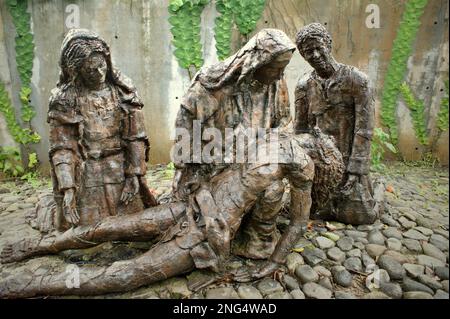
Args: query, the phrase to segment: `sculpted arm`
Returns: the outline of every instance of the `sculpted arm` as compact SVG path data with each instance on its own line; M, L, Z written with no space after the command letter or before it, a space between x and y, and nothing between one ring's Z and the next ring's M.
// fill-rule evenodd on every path
M290 215L290 223L286 231L284 232L276 246L274 251L269 260L279 264L285 262L286 256L290 253L293 246L299 239L302 234L306 231L306 227L309 220L310 212L312 201L311 196L312 182L314 175L314 164L308 156L308 164L301 169L297 163L288 164L287 173L291 188Z
M284 127L289 124L291 120L290 109L290 104L288 90L286 81L283 77L278 83L277 102L276 112L273 117L271 127Z
M354 92L355 126L351 154L347 168L347 173L358 175L364 175L369 174L371 141L373 132L374 120L374 103L372 94L367 77L358 71L354 77L353 88Z
M56 191L64 196L63 205L63 214L66 221L71 225L77 225L79 221L79 216L76 207L76 191L78 187L77 175L77 171L80 159L78 149L78 128L79 118L71 108L66 109L63 105L56 103L51 103L48 117L48 121L50 125L50 151L49 153L53 171L56 178Z
M123 122L122 139L124 143L126 151L125 154L125 172L126 182L120 200L126 204L140 191L141 185L145 184L145 176L147 168L146 163L148 159L150 147L149 141L145 131L144 117L142 108L142 104L132 104L125 107L126 113ZM156 205L156 201L151 194L146 194L146 198L150 201L150 206Z
M297 134L304 133L309 131L308 122L308 107L309 109L307 98L306 89L307 89L306 85L306 81L300 80L295 89L295 110L294 129Z

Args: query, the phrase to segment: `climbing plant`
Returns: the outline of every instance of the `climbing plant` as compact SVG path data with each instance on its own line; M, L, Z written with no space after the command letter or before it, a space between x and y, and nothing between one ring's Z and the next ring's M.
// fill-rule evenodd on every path
M437 127L439 132L441 133L447 131L449 126L449 82L448 79L445 83L445 91L446 95L442 98L439 112L437 118Z
M30 104L30 99L31 89L30 85L31 81L34 55L34 48L33 37L31 30L30 15L27 10L27 0L7 0L7 4L16 30L17 35L15 39L16 63L21 82L21 87L19 95L22 106L22 112L21 117L23 122L29 124L31 120L36 114L34 109Z
M25 145L32 143L37 143L40 141L40 137L37 133L33 132L28 128L22 128L18 123L16 119L15 111L13 107L10 99L3 83L0 82L0 111L3 115L5 119L8 130L15 141L20 144Z
M383 161L386 148L393 153L397 153L396 148L390 142L390 137L388 133L384 132L382 128L375 128L372 140L371 147L371 168L374 170L379 171L385 168Z
M203 63L201 37L200 32L201 18L201 14L205 5L209 3L209 0L171 0L169 4L169 11L170 15L169 22L172 26L171 31L173 38L172 44L174 45L175 49L174 54L182 68L188 69L191 78L190 68L200 68Z
M398 139L398 135L395 115L396 103L407 67L407 61L411 53L413 44L420 24L420 19L423 13L428 0L408 0L405 5L405 9L393 44L392 53L392 57L387 70L383 88L381 102L382 106L381 115L382 122L389 130L393 143L396 144Z
M203 64L201 37L200 38L201 20L201 14L204 8L210 1L208 0L171 0L168 9L170 14L169 21L172 27L171 32L173 36L173 44L175 48L174 54L178 61L180 66L188 70L191 78L191 68L199 69ZM265 5L266 0L216 0L216 10L220 13L215 22L215 35L217 55L221 61L231 54L231 36L233 23L236 24L241 34L246 36L255 29L257 22L261 16Z
M400 91L403 98L406 104L410 111L411 116L416 137L421 145L428 145L429 141L426 124L425 109L423 101L415 98L413 93L412 93L411 89L407 83L403 83L400 87Z
M220 14L215 21L215 30L216 49L219 60L222 60L229 56L231 52L231 35L233 24L233 0L217 0L216 5L216 9Z
M231 35L233 24L234 22L237 26L239 31L243 36L247 37L256 27L257 22L261 16L265 6L265 0L216 0L216 10L221 14L216 18L215 33L216 47L218 58L222 60L229 56L231 52Z
M239 29L240 33L246 36L252 32L255 28L257 23L261 16L265 6L265 0L233 0L233 7L235 15L235 22Z
M4 83L0 83L0 112L4 116L8 130L16 143L25 146L25 154L21 154L20 149L15 147L0 147L0 172L14 177L21 175L26 179L37 174L34 170L38 161L36 153L30 152L29 148L29 144L40 142L40 137L37 133L32 131L30 121L36 114L30 103L31 88L30 86L31 82L34 54L34 48L33 37L31 32L30 15L27 11L27 0L7 0L6 3L14 24L16 31L15 45L16 57L16 63L21 83L21 87L19 95L22 106L21 111L21 119L28 127L22 128L16 117L15 111L5 87ZM26 162L28 166L25 170L21 162Z

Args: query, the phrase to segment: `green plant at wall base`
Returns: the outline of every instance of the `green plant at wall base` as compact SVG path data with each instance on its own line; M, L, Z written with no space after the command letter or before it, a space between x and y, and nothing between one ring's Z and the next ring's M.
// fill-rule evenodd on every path
M17 122L14 109L11 103L10 99L3 83L0 83L0 113L2 113L5 119L8 130L15 141L20 144L25 145L32 143L38 143L40 140L40 136L36 133L27 128L23 129Z
M418 139L419 143L423 145L428 145L429 139L427 133L424 102L415 98L409 86L404 82L400 87L400 91L405 102L409 109L410 110L415 134Z
M8 176L13 176L15 177L20 174L24 174L24 169L21 164L21 158L19 149L14 147L0 147L0 171Z
M385 150L387 149L393 153L398 153L394 145L390 143L390 138L389 134L384 132L381 128L375 128L371 145L371 166L373 170L379 171L385 168L385 165L382 163L384 158Z
M171 31L173 38L172 44L174 45L175 49L174 54L178 61L181 67L189 70L190 67L200 68L203 64L202 47L200 31L201 25L201 14L205 5L209 3L209 0L171 0L169 6L169 11L170 15L169 22L172 26Z
M445 89L446 95L442 98L439 112L437 118L437 127L440 132L444 132L448 130L449 124L449 81L445 81Z
M25 170L23 166L22 166L20 150L15 147L0 147L0 172L10 177L16 177L21 176L21 180L25 180L29 182L33 182L37 179L39 175L37 171L35 171L38 161L36 153L30 153L28 160L28 166Z
M395 111L398 97L400 90L400 85L403 81L407 66L407 61L412 52L412 48L420 23L420 19L423 13L428 0L408 0L405 5L405 9L393 44L392 53L392 57L388 67L384 82L381 101L382 106L381 115L382 122L389 130L393 143L397 144L398 136Z

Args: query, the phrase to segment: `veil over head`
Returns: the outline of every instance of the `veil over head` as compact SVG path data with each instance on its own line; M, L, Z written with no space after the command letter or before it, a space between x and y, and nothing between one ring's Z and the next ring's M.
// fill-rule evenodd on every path
M240 83L246 78L251 75L259 68L271 62L280 55L289 51L293 52L296 46L283 31L275 29L263 29L250 39L245 46L236 53L225 60L210 67L201 69L198 73L196 77L205 88L210 89L219 89L234 77L238 76L237 82Z

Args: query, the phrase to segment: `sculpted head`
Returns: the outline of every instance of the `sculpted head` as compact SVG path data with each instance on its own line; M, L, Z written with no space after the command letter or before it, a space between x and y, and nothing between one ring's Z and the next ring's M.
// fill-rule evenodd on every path
M332 68L334 61L331 51L332 47L332 38L324 26L319 23L312 23L302 28L296 35L296 44L300 53L309 64L320 74L328 74Z
M98 52L94 52L89 56L82 62L79 75L84 85L89 88L97 88L103 84L104 84L106 80L106 76L108 68L106 60L103 54Z
M256 70L254 74L254 78L260 82L264 84L270 84L275 81L280 80L283 75L284 71L286 67L289 63L293 55L293 51L288 51L283 53L278 56L272 61Z
M60 64L61 69L60 84L67 83L71 83L78 86L84 86L93 89L101 87L107 81L113 81L113 67L112 67L109 47L106 42L93 32L85 29L71 29L64 39L61 51Z

